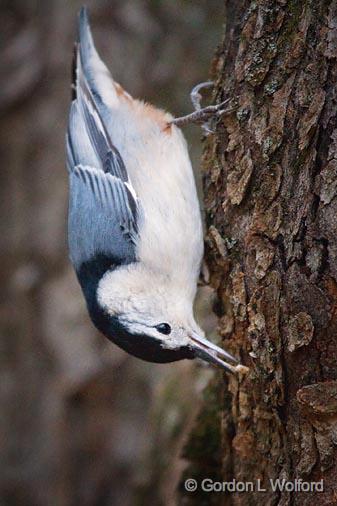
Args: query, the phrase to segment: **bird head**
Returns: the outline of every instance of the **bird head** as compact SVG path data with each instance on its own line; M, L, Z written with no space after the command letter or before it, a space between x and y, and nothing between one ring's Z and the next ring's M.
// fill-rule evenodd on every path
M202 330L195 321L193 314L193 301L194 295L176 281L162 274L150 272L138 264L106 272L98 284L96 295L96 311L92 318L95 324L103 334L130 354L151 362L170 362L183 359L199 358L205 361L218 365L231 372L235 372L236 359L231 355L206 339Z

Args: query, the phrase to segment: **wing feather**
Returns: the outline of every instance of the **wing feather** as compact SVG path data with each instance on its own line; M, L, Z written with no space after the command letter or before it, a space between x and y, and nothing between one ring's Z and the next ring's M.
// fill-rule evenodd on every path
M140 205L121 156L108 134L104 119L107 113L107 108L103 101L95 79L95 68L104 69L94 47L85 10L82 10L80 16L79 41L77 45L76 92L70 111L67 138L67 162L70 179L70 196L68 232L71 260L78 271L82 264L97 256L111 257L113 265L129 263L136 260L136 250L138 239L138 224Z
M114 265L130 263L136 260L134 239L135 235L132 226L134 220L133 215L128 203L127 191L123 182L119 179L112 175L88 166L78 166L70 173L70 188L71 196L68 221L70 254L74 266L79 269L82 263L86 262L95 257L101 255L111 258Z

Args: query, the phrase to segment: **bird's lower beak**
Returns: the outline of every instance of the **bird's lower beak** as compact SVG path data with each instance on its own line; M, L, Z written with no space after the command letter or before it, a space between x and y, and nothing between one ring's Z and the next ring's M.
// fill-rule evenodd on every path
M232 373L237 373L239 364L238 360L230 354L221 348L204 338L197 334L193 332L190 336L192 343L192 347L194 352L197 357L203 360L220 366L226 370Z

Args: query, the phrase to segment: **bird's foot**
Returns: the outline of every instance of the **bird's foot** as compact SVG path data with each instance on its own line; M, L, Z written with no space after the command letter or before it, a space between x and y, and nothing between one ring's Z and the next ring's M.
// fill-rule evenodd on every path
M208 134L214 133L211 123L216 119L235 110L235 107L225 107L230 103L230 98L228 98L219 104L207 106L203 108L201 106L201 102L202 96L200 92L201 89L214 87L214 84L211 80L197 85L193 88L190 95L195 111L185 116L173 119L170 123L179 126L184 126L191 123L200 124L202 125L202 129Z

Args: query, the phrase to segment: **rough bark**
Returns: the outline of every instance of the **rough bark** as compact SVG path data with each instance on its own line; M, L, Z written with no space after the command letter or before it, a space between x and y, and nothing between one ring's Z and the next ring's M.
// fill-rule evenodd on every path
M259 0L255 2L228 0L225 35L213 63L217 101L234 96L237 109L218 123L215 135L210 138L206 145L204 186L207 227L207 254L212 284L218 295L217 310L223 345L236 353L251 370L245 378L225 378L225 387L232 395L223 402L222 447L223 461L222 480L262 481L267 492L217 494L216 504L254 505L259 504L336 505L337 455L336 451L337 417L337 197L337 62L337 3L332 1ZM324 479L324 493L273 492L268 481L275 478L317 480Z

